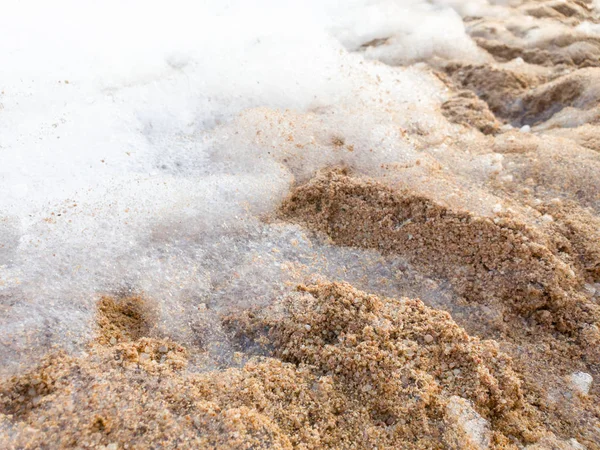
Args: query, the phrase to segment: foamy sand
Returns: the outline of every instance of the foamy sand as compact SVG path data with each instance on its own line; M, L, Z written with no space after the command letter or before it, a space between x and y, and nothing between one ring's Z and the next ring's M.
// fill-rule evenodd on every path
M600 10L600 3L589 0L364 1L177 1L168 7L149 2L105 2L94 6L63 0L26 5L12 0L0 10L0 242L0 447L10 449L98 448L349 449L600 449Z

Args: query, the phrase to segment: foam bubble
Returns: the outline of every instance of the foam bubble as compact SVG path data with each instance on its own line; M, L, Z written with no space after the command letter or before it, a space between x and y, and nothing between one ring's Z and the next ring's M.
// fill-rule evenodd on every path
M7 300L0 323L1 361L17 364L54 344L77 350L91 335L95 301L102 292L142 292L159 302L162 328L185 342L191 331L187 319L199 302L213 301L215 308L262 303L288 289L293 266L301 265L303 275L323 269L311 261L326 255L337 268L354 264L355 279L372 272L374 265L352 263L354 256L317 244L303 241L296 227L266 223L293 184L330 165L346 165L366 174L384 176L388 166L414 167L414 179L438 166L435 157L421 152L426 143L440 143L452 129L437 109L446 96L444 85L424 68L394 69L363 57L404 64L433 56L440 47L450 56L478 57L458 15L451 9L418 1L353 1L341 6L336 2L215 1L158 3L109 1L95 5L63 0L54 2L7 3L0 18L0 53L3 63L0 121L0 186L6 194L0 197L0 295ZM390 45L353 54L368 39L390 37Z

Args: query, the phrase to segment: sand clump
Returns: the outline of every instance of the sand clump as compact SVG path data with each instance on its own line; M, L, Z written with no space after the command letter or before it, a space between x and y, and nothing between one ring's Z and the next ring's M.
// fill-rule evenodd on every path
M532 443L552 434L543 426L534 407L525 401L518 374L512 369L511 359L493 342L470 337L444 312L430 309L418 300L380 298L357 290L346 284L327 283L301 287L298 293L269 308L228 317L228 329L254 330L254 335L269 352L252 358L242 367L196 374L186 370L186 349L168 339L141 338L112 346L96 340L81 357L60 353L49 355L37 369L4 383L0 399L0 431L7 448L55 448L60 447L101 448L135 448L156 445L165 447L200 448L459 448L463 439L472 440L471 448L517 448L517 443Z
M487 104L469 91L465 91L460 93L455 97L442 104L442 110L445 117L451 122L475 128L485 134L494 134L498 132L500 128L500 123L491 112Z
M580 114L589 113L597 108L599 95L596 88L600 68L588 68L557 76L539 74L532 70L490 65L465 65L459 62L446 63L443 69L458 89L466 89L472 92L488 105L492 113L499 119L520 127L526 125L533 126L546 122L562 110L574 111ZM486 111L480 107L480 111Z
M598 307L595 288L598 246L596 216L587 210L557 200L537 205L541 226L531 226L510 217L481 217L465 211L452 210L422 195L416 195L405 189L392 189L372 180L352 176L344 170L324 172L293 192L282 207L282 216L330 237L336 244L375 248L382 252L402 255L424 272L452 282L452 290L469 302L479 303L483 311L494 311L499 322L486 330L479 328L477 333L492 337L502 343L502 348L515 357L515 363L525 382L525 397L543 411L544 421L554 429L566 433L576 425L587 439L596 440L594 426L596 409L591 402L565 399L571 409L562 409L555 401L544 400L569 387L559 378L585 360L594 371L598 360ZM459 320L467 326L477 320L477 314Z
M507 307L506 312L528 317L539 315L550 318L543 321L563 332L574 332L582 323L596 323L598 316L597 307L586 302L576 291L581 281L572 269L548 243L548 238L527 225L508 219L495 219L475 216L466 212L449 210L429 199L406 192L392 190L372 180L351 177L342 170L323 173L293 193L281 209L286 218L298 221L315 230L324 232L338 244L375 248L383 252L399 253L428 272L448 279L458 293L473 301L490 302L499 301Z
M119 297L105 296L99 300L97 310L97 326L99 330L99 342L103 344L133 341L150 334L154 322L153 317L155 313L149 305L147 300L140 296L124 296Z
M459 89L468 89L474 93L487 104L496 117L511 120L518 116L519 108L519 99L527 91L543 82L543 78L539 76L484 64L465 64L458 62L452 62L445 65L444 70Z

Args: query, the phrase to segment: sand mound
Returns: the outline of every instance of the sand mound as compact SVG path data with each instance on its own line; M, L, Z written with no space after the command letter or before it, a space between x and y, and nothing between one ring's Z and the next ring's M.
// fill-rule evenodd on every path
M338 244L377 248L384 252L400 253L427 272L444 277L451 281L455 290L468 299L485 302L497 300L508 305L511 312L528 317L535 316L562 332L572 332L585 323L596 323L599 316L595 306L576 294L576 289L581 283L573 269L554 252L549 238L524 224L505 219L496 219L477 217L463 211L451 211L427 198L413 195L409 192L396 192L374 181L352 178L342 171L325 172L295 191L283 206L283 215L327 234Z
M346 284L327 283L299 288L299 293L267 309L223 318L233 342L240 331L260 342L266 356L256 357L242 367L196 374L186 371L186 350L172 341L142 337L123 343L106 345L102 339L91 345L85 355L75 357L60 353L49 355L37 369L3 384L0 403L2 440L12 448L67 447L75 445L87 447L132 448L156 445L184 448L366 448L374 446L381 448L462 448L515 447L516 443L534 442L549 434L540 421L538 411L524 399L518 374L514 372L510 358L493 342L470 337L446 313L430 309L418 300L379 298L357 290ZM100 311L106 308L107 297L98 302ZM100 314L100 322L106 324L106 317ZM20 419L11 426L10 417Z

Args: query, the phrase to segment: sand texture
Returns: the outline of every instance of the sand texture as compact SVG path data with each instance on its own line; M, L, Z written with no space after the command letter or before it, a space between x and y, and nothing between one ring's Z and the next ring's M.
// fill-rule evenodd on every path
M90 293L75 309L78 322L19 329L2 336L2 360L10 353L19 362L0 373L0 449L461 449L600 450L600 18L598 2L588 0L510 0L472 9L453 1L473 47L466 55L436 51L411 56L393 53L401 37L380 35L352 48L377 70L426 77L435 89L426 117L410 103L399 105L378 90L364 126L361 108L316 106L304 110L252 107L227 123L215 122L211 137L229 139L203 160L222 168L222 176L242 179L254 163L236 162L236 149L250 142L256 165L284 172L280 178L265 176L264 185L276 188L262 192L253 181L232 189L210 182L219 195L207 211L228 209L225 199L250 192L224 220L200 217L195 228L174 217L150 228L141 246L164 242L166 251L134 257L168 261L188 241L202 242L178 264L159 271L148 262L148 290L131 283ZM8 323L28 311L16 309L15 297L26 305L35 289L19 291L17 287L0 292L0 312ZM8 258L20 251L14 240L0 246L0 257ZM373 130L373 139L362 142L353 132L360 125ZM120 271L122 259L98 251L105 262ZM51 213L41 224L49 229L65 217ZM166 282L183 287L172 303ZM187 208L204 195L168 208ZM385 122L397 141L377 129ZM201 280L208 288L197 289L188 279ZM200 259L206 272L186 262ZM48 280L68 271L47 274Z

